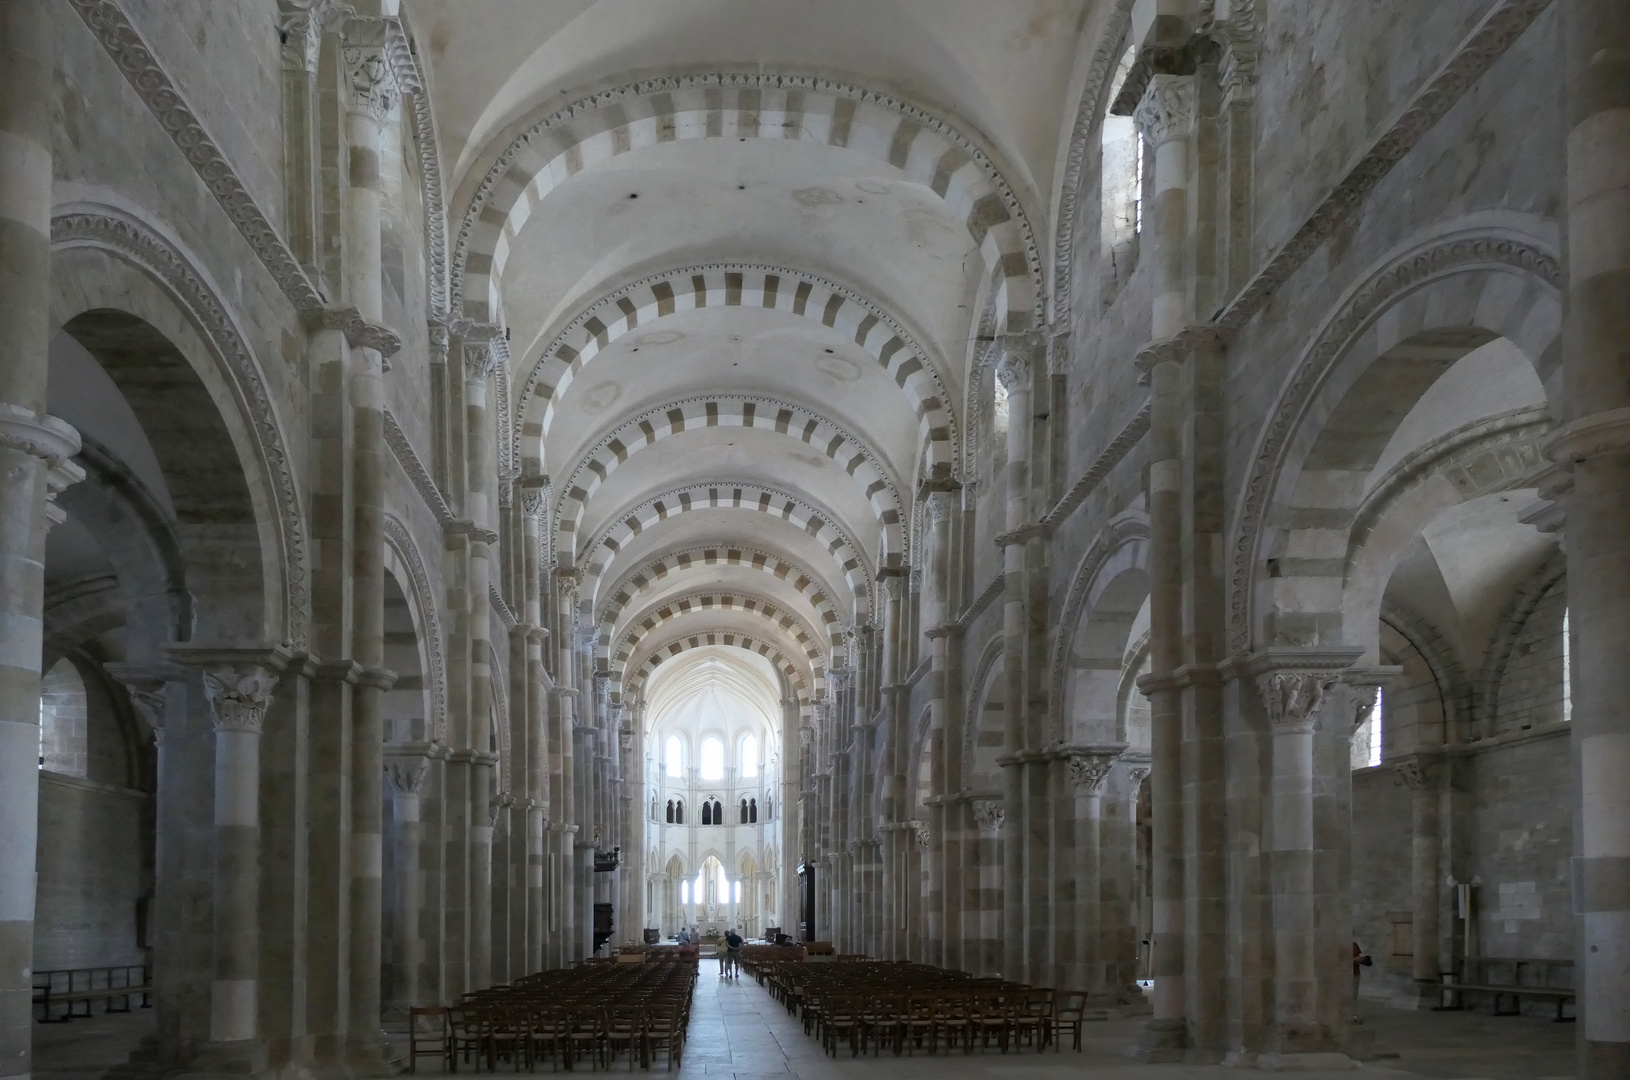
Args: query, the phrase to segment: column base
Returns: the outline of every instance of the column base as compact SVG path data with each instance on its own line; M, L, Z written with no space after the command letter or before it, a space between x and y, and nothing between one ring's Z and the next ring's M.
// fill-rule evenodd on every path
M1180 1063L1185 1060L1188 1044L1186 1019L1155 1018L1146 1022L1137 1045L1127 1048L1124 1052L1125 1056L1144 1063Z

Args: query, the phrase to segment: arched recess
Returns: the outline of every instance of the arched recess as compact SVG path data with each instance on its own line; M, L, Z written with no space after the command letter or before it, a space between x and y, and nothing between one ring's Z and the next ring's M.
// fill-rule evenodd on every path
M763 656L773 664L795 694L801 706L810 704L818 694L824 693L824 683L808 677L780 646L766 639L728 629L710 629L691 632L653 647L647 642L647 653L632 655L620 683L614 679L612 685L612 702L637 699L646 680L663 661L693 649L715 647L738 648Z
M699 511L751 511L778 518L807 534L828 550L840 576L852 589L857 621L866 619L872 608L872 569L849 534L826 513L801 498L780 490L750 483L723 481L690 485L664 492L616 515L583 550L586 568L584 594L589 597L610 560L636 537L674 516ZM602 558L602 547L608 554Z
M1017 195L982 146L940 117L892 95L830 78L746 72L709 72L648 79L587 95L527 123L499 150L472 195L461 224L454 252L452 292L467 318L491 322L499 308L499 281L511 246L537 204L567 178L610 158L667 142L696 139L812 141L872 156L900 170L907 179L931 189L962 219L989 272L998 276L997 300L1005 332L1026 332L1041 323L1042 273L1036 239Z
M688 266L643 278L607 294L578 315L545 346L522 384L520 399L530 405L535 398L543 403L536 433L517 446L518 457L536 459L553 423L555 402L600 352L629 331L677 313L708 308L748 307L778 311L815 321L850 338L876 360L900 388L919 423L920 441L926 444L929 462L949 469L956 440L956 422L938 364L894 316L856 291L819 275L779 266L723 263Z
M270 390L244 335L200 264L160 231L113 207L76 203L56 209L52 218L53 280L53 325L60 327L85 311L107 310L132 312L180 352L192 374L204 387L212 412L218 415L229 438L233 460L246 463L242 470L252 522L258 534L263 597L257 599L261 625L246 631L257 640L283 641L300 650L308 644L309 604L303 503ZM136 272L109 271L109 258Z
M826 634L829 648L834 655L844 647L841 619L820 585L806 569L777 555L753 548L718 545L666 553L643 564L614 585L614 593L604 603L596 622L601 630L596 658L603 659L609 655L610 636L628 605L657 587L687 573L727 567L742 567L762 572L783 583L808 600Z
M1330 582L1326 560L1301 557L1302 551L1345 550L1365 481L1397 425L1442 372L1473 348L1503 336L1533 363L1542 384L1551 386L1561 315L1558 259L1544 242L1508 229L1474 228L1443 235L1403 249L1349 290L1300 355L1261 432L1242 491L1230 544L1228 639L1230 652L1248 653L1254 644L1314 645L1344 643L1339 581ZM1316 593L1324 598L1309 605L1301 599Z
M447 700L444 651L434 590L419 551L405 525L393 515L385 514L386 568L401 588L419 645L421 669L427 680L428 739L444 743L447 736Z
M957 778L963 791L994 798L999 798L1004 788L998 759L1013 751L1007 745L1006 718L1006 684L1000 664L1003 648L1000 635L989 641L980 655L970 687L963 732L962 775Z
M1051 666L1052 738L1074 744L1117 742L1119 685L1133 623L1149 592L1148 561L1148 518L1140 511L1128 511L1111 520L1088 545L1073 576L1060 613Z
M825 660L820 641L811 627L800 618L782 610L773 603L758 596L726 593L703 593L672 598L653 610L641 613L634 618L609 662L609 668L615 677L640 649L640 643L653 634L659 634L666 623L700 613L706 614L739 611L750 617L767 622L799 650L816 680L824 678Z
M591 496L617 468L644 449L688 431L716 427L735 427L766 430L795 439L820 451L851 476L876 517L881 535L883 562L897 562L904 557L900 492L879 458L857 438L814 411L770 398L718 395L676 401L642 412L622 422L579 461L570 474L555 508L558 534L557 551L570 552Z

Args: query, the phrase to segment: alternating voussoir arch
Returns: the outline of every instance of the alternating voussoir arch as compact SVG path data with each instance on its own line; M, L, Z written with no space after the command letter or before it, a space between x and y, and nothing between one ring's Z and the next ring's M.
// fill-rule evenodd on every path
M744 482L716 481L684 486L662 493L619 514L583 549L586 574L602 577L605 564L642 533L677 515L708 510L729 510L755 512L778 518L810 535L829 552L842 579L851 587L859 619L871 610L873 573L860 548L845 530L823 511L799 497L775 488Z
M832 653L837 653L844 645L841 618L817 579L802 566L774 553L736 545L716 544L669 552L645 562L618 582L612 595L601 602L599 618L601 656L609 656L610 636L628 606L658 586L687 573L737 567L769 575L804 597L814 610Z
M107 253L144 273L171 296L208 342L217 363L238 398L241 409L258 442L257 467L276 516L275 527L281 574L280 618L287 643L300 650L307 647L310 599L307 583L307 548L302 494L273 398L244 332L197 261L159 231L122 210L99 204L61 206L52 213L51 250L92 249Z
M1042 267L1036 237L1016 191L980 144L939 115L891 94L831 78L755 72L706 72L646 79L585 95L521 128L498 153L472 194L455 243L451 292L467 317L489 322L498 308L498 283L511 246L535 208L556 186L588 167L620 155L667 142L709 138L807 141L852 150L885 162L936 193L962 219L988 267L1001 269L1005 332L1029 331L1042 322Z
M1502 230L1471 228L1427 240L1387 259L1348 292L1312 336L1281 389L1259 437L1240 496L1229 546L1228 643L1231 652L1248 653L1258 632L1257 582L1263 543L1296 440L1320 390L1357 341L1395 307L1400 314L1386 322L1386 337L1395 343L1434 326L1485 327L1524 346L1551 318L1535 319L1536 305L1557 307L1561 274L1557 254L1535 238ZM1480 287L1446 290L1437 304L1401 305L1401 301L1449 279L1481 275ZM1500 277L1520 279L1537 287L1514 293L1497 285Z
M875 515L881 531L884 557L896 555L903 559L902 505L898 487L880 458L854 435L810 409L768 397L712 395L689 398L648 409L622 422L585 454L570 474L555 508L559 549L568 551L594 493L616 469L643 450L663 440L694 431L717 427L752 428L791 438L823 453L851 477Z
M712 263L687 266L644 277L606 294L575 317L545 347L527 372L519 400L541 399L543 412L535 435L516 438L547 439L555 413L555 402L598 354L630 331L678 313L713 308L747 308L771 310L815 321L843 335L868 353L900 388L917 419L930 464L951 463L956 443L956 419L937 362L895 317L858 291L822 276L774 264ZM516 454L539 452L537 446L516 445Z
M1050 662L1050 713L1054 738L1064 738L1070 719L1065 716L1067 664L1083 610L1109 579L1131 568L1147 569L1149 528L1147 515L1138 511L1128 511L1111 520L1093 539L1078 563L1059 613Z
M825 661L820 638L807 621L765 598L751 593L713 590L674 597L636 615L607 658L608 668L614 676L623 671L631 658L639 651L641 642L651 635L661 633L666 624L700 614L707 615L738 613L769 624L773 632L783 637L798 650L816 677L824 676Z
M613 678L611 685L613 703L638 698L646 681L661 663L690 650L712 647L738 648L761 655L770 661L796 691L800 705L808 706L824 687L823 680L807 674L779 645L764 638L727 628L690 631L656 643L649 642L641 655L635 656L620 678Z

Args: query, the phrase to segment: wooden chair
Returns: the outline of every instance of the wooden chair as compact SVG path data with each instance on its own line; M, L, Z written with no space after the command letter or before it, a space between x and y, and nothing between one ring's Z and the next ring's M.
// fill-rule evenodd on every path
M923 1045L923 1039L927 1039L928 1052L933 1055L937 1048L937 1033L935 995L931 992L916 992L907 995L902 1015L901 1039L908 1052L914 1054L914 1049Z
M848 1035L852 1057L858 1057L863 1026L862 1012L865 1004L856 994L839 994L823 995L823 1005L821 1031L823 1046L831 1056L836 1057L838 1040L841 1036Z
M1010 1015L1010 1026L1016 1046L1022 1046L1027 1035L1038 1052L1042 1051L1051 1036L1054 992L1051 988L1034 988L1013 994L1013 1005Z
M570 1070L576 1061L581 1059L586 1051L593 1069L593 1063L599 1061L603 1055L606 1033L604 1008L597 1005L585 1006L572 1010L567 1027L566 1066Z
M442 1058L445 1069L449 1072L456 1071L456 1057L454 1051L454 1040L447 1009L443 1007L409 1007L410 1072L416 1073L418 1056L437 1056Z
M1082 1037L1088 994L1080 991L1061 991L1056 999L1053 1014L1053 1025L1055 1030L1054 1045L1055 1052L1059 1052L1065 1031L1071 1032L1073 1049L1079 1053L1082 1048Z
M606 1040L608 1069L621 1050L628 1050L630 1071L634 1070L636 1059L642 1068L648 1065L648 1054L645 1037L646 1025L646 1011L644 1005L619 1003L606 1007Z
M463 1005L449 1007L446 1012L452 1043L452 1071L456 1072L460 1058L468 1065L474 1055L478 1060L481 1049L481 1043L479 1027L471 1007Z
M684 1041L684 1027L681 1021L681 1011L676 1007L659 1005L653 1008L649 1016L647 1027L648 1060L653 1061L658 1051L666 1054L668 1071L672 1071L676 1065L682 1064Z

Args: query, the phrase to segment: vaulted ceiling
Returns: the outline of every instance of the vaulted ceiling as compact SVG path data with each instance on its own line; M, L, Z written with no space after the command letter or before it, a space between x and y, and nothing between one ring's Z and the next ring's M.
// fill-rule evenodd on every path
M924 480L957 473L968 388L984 352L975 338L1033 328L1040 315L1049 214L1068 134L1090 0L482 0L403 0L427 79L447 182L455 297L465 317L509 328L515 447L525 469L549 476L555 558L584 572L581 621L598 629L598 661L613 673L742 636L761 658L796 669L806 694L819 692L826 668L842 664L843 628L875 617L878 570L913 561L913 493Z

